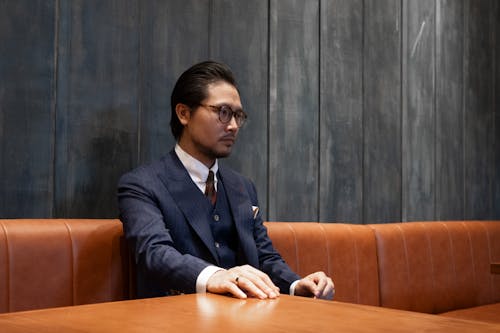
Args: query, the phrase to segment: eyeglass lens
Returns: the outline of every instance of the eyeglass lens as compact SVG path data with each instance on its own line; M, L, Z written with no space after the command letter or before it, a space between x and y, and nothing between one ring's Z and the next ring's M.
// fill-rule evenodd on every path
M226 123L230 121L233 116L234 116L236 122L239 127L241 127L246 119L246 115L241 111L233 111L229 106L223 105L218 108L219 118L219 120L224 123Z

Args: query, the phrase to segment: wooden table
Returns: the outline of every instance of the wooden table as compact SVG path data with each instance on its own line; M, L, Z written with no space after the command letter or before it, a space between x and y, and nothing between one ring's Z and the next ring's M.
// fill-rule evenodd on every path
M491 263L491 273L496 274L500 274L500 262L493 262L495 263Z
M282 295L278 299L260 301L255 299L241 300L229 297L210 294L193 294L160 298L136 300L10 313L0 315L0 333L29 332L215 332L219 333L242 332L262 333L267 332L428 332L500 332L500 325L470 321L425 314L367 306Z

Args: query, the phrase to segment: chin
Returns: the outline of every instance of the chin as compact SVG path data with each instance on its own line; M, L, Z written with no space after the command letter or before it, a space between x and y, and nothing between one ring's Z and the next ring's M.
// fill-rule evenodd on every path
M231 154L232 150L232 147L229 147L225 149L221 149L217 150L216 154L215 154L217 158L223 158L227 157Z

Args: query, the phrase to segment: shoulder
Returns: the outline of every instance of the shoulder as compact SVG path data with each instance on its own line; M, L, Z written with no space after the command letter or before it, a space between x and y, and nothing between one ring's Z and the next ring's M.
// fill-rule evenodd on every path
M139 166L125 173L120 177L119 184L120 185L132 182L156 182L160 176L166 173L170 168L169 166L174 164L175 154L170 153L157 160Z

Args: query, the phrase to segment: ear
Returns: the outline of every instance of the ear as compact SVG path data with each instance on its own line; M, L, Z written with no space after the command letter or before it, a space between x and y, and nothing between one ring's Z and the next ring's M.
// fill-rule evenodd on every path
M180 103L178 103L175 108L175 111L178 118L182 125L186 126L190 119L191 110L187 105Z

